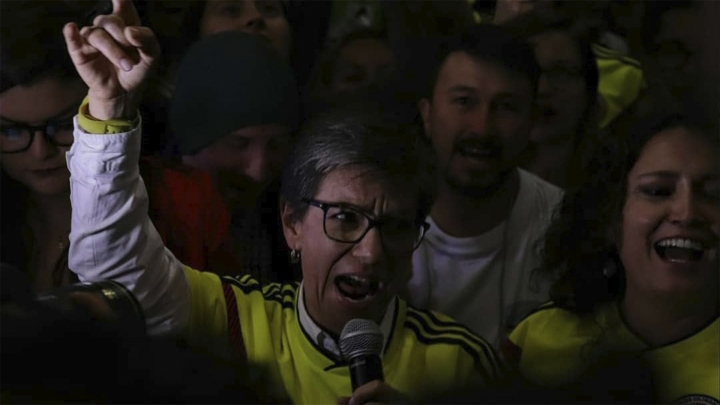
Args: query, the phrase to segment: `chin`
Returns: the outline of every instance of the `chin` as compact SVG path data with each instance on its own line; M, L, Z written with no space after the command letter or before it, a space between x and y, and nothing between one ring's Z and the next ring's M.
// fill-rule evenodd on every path
M547 142L549 137L550 137L548 128L539 124L531 131L529 139L532 143L541 144Z
M44 182L37 184L37 183L30 187L31 191L38 195L46 197L50 197L65 194L70 192L69 181L64 183L58 182L56 183Z
M492 195L500 188L504 185L507 176L501 175L484 175L483 178L469 178L473 176L464 176L464 179L456 178L448 178L448 183L461 194L471 197L476 198L484 197Z

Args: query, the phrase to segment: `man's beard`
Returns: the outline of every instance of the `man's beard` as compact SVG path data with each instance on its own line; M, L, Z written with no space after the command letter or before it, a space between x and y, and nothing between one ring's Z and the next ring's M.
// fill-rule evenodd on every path
M490 197L496 193L508 182L515 167L510 167L498 172L497 175L488 181L482 182L464 181L453 175L453 174L450 170L446 169L444 174L446 182L455 190L462 195L472 198L480 199Z
M469 136L456 139L453 145L452 154L449 159L448 165L444 170L445 181L460 194L472 198L481 199L489 197L498 192L508 181L513 171L517 166L517 156L509 161L505 151L505 146L501 137L496 136ZM456 156L463 156L477 154L489 162L493 162L490 168L482 170L470 170L470 172L457 175L452 171L453 161Z

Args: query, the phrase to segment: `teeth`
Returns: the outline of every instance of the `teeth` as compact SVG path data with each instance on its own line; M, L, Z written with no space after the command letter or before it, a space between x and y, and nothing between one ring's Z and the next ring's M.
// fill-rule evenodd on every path
M353 275L346 276L349 278L353 281L359 283L370 283L371 281L369 279Z
M484 149L481 149L469 147L466 147L461 149L462 153L469 155L484 156L492 155L490 154L492 153Z
M670 239L665 239L659 242L658 241L658 246L665 247L672 247L690 249L701 251L704 250L703 244L700 242L688 239L678 238L674 238Z

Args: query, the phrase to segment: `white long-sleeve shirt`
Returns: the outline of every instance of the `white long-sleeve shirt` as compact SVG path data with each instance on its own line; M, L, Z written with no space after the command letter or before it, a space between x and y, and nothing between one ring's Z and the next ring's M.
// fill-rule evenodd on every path
M67 162L71 175L70 181L72 210L69 259L69 268L78 275L80 280L90 282L109 279L119 282L131 290L139 301L145 313L149 334L154 335L176 335L183 331L190 318L190 289L184 273L184 267L164 245L160 236L148 217L148 196L138 168L141 141L140 126L127 133L104 135L88 134L79 127L76 117L73 145L67 155Z

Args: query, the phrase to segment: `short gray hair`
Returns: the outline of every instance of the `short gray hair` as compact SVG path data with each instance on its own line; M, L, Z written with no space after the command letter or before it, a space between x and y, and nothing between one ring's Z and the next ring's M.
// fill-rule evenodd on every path
M417 220L423 220L428 215L436 194L437 181L435 173L435 158L429 145L414 125L382 123L383 117L365 112L355 113L346 110L325 115L310 122L301 130L293 153L286 166L282 181L281 194L292 210L294 219L301 220L309 208L301 199L314 197L325 177L334 170L352 167L363 169L385 180L398 181L413 187L417 190L418 200Z

